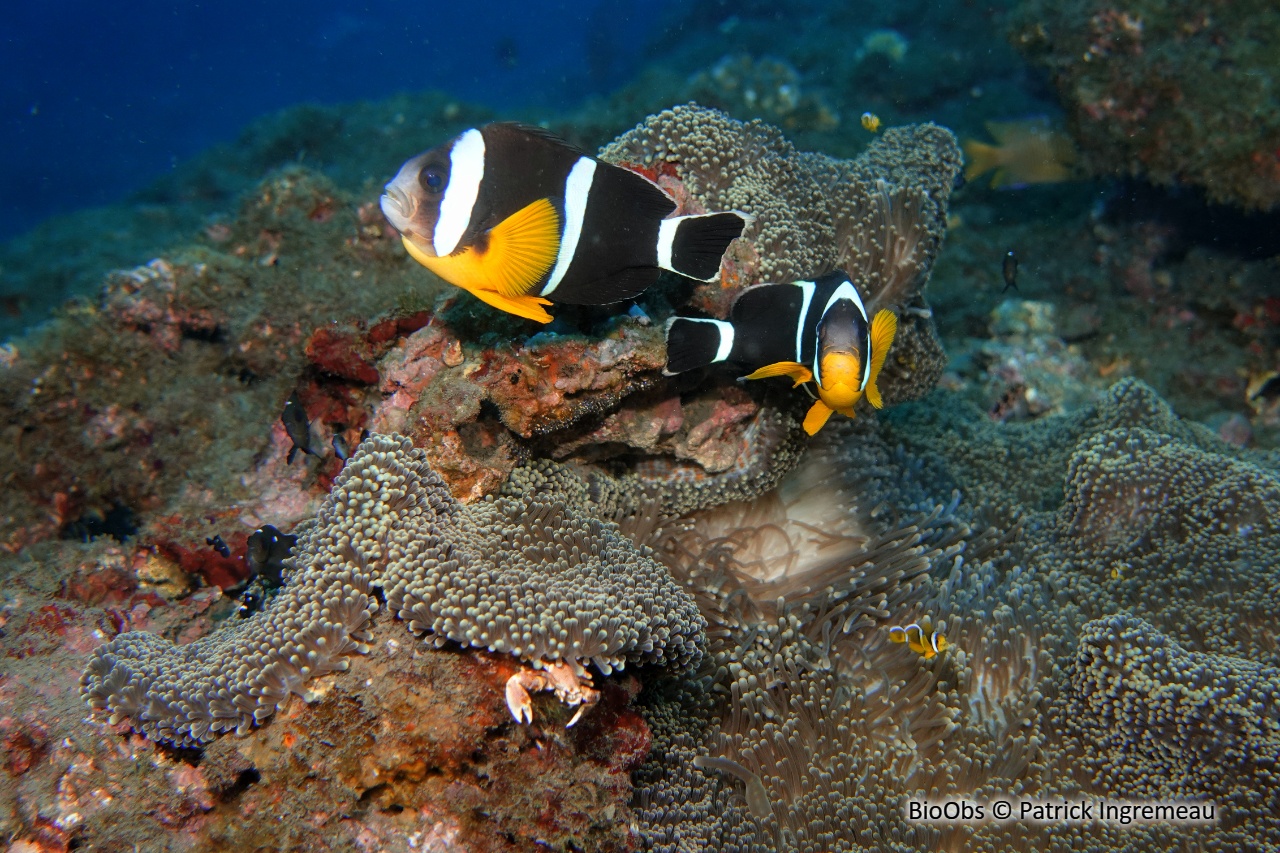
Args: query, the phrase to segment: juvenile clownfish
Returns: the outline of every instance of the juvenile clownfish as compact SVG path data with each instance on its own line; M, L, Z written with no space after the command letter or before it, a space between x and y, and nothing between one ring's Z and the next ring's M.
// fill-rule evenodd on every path
M861 123L864 128L870 132L874 133L878 131L881 125L881 120L877 115L871 112L864 112L861 117Z
M796 386L813 381L817 396L803 423L808 435L817 434L834 410L853 418L855 404L864 394L876 409L884 405L876 382L896 333L897 319L891 311L882 310L870 321L861 298L845 271L837 271L812 281L799 281L787 284L761 284L744 290L733 303L729 321L675 317L667 325L667 363L664 370L669 376L722 361L756 370L744 378L748 380L788 375Z
M638 173L599 161L541 129L507 122L467 130L451 141L408 160L385 189L380 206L411 256L437 275L498 309L545 324L553 318L543 307L552 303L602 305L634 298L652 285L664 269L701 281L717 281L722 257L731 241L739 237L751 217L735 211L668 218L678 205L666 192Z
M906 626L897 626L889 628L889 639L896 644L905 644L914 652L929 660L944 652L950 645L943 634L933 630L931 618L926 616L918 623L912 623Z

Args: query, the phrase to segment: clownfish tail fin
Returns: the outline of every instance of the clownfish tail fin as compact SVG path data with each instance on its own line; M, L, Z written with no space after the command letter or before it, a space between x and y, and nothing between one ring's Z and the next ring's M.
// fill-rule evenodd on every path
M667 322L666 331L667 361L663 371L667 375L674 375L726 360L732 350L735 334L734 326L727 321L679 317L675 317Z
M722 258L730 243L740 236L752 219L749 215L735 211L681 216L663 220L660 224L657 249L659 267L699 281L711 282L718 279Z

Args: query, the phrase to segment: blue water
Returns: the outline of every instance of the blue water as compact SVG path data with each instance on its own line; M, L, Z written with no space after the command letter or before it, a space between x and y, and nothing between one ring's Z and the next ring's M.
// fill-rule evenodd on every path
M661 29L670 0L609 2L523 3L500 0L478 3L386 2L362 5L323 0L276 2L94 2L28 3L12 0L0 10L0 240L26 230L51 215L117 201L211 144L232 139L251 119L298 102L332 103L385 97L396 92L435 89L498 109L535 104L551 109L568 109L587 95L615 88L639 63L644 47Z

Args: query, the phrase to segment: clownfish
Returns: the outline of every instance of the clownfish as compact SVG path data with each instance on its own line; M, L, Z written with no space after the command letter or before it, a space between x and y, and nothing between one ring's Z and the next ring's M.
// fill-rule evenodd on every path
M744 379L789 376L796 386L813 381L816 399L803 421L807 434L816 435L834 411L853 418L855 404L864 394L875 409L884 405L876 382L896 333L897 317L888 310L880 310L870 321L860 295L844 271L837 271L810 281L757 285L744 290L732 304L729 321L677 317L667 322L667 361L664 373L673 375L714 363L727 362L755 370Z
M453 140L408 160L385 188L380 207L413 258L439 276L501 310L545 324L553 319L543 306L555 303L603 305L636 297L654 283L663 269L700 281L717 281L724 252L751 219L738 211L671 217L678 204L654 183L636 172L599 161L539 128L509 123L497 123L467 130Z
M950 645L943 633L933 630L931 617L926 616L918 623L912 623L906 626L897 626L889 628L889 639L896 644L905 644L914 652L929 660L945 651Z

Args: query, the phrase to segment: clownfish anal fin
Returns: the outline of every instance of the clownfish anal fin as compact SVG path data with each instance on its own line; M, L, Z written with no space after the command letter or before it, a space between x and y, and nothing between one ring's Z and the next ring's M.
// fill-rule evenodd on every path
M551 199L543 198L531 203L505 219L488 232L488 244L485 254L485 262L494 290L506 297L512 298L524 295L547 274L556 260L560 243L560 217Z
M814 402L806 415L803 423L803 427L807 434L811 436L815 435L825 424L828 420L833 412L823 401L819 400Z
M788 376L794 380L794 387L813 380L812 372L805 366L796 362L777 362L758 369L744 378L750 380L761 379L782 376Z
M491 306L508 313L541 323L550 323L553 319L543 306L552 304L549 300L527 294L513 297L508 297L496 292L478 289L468 291Z
M877 381L884 364L887 354L895 338L897 327L897 316L887 310L881 310L874 316L869 334L871 351L871 367L869 380L865 390L867 399L875 409L883 408L883 402L878 387Z

